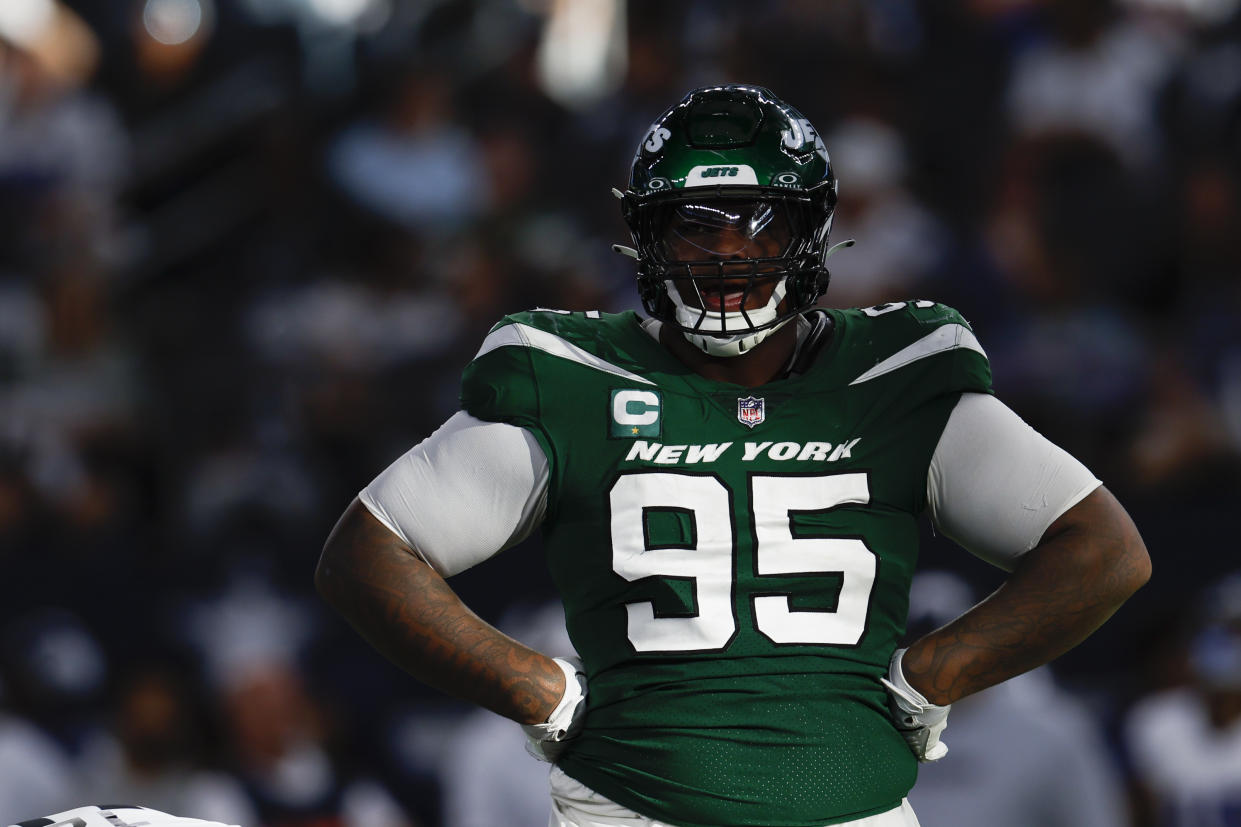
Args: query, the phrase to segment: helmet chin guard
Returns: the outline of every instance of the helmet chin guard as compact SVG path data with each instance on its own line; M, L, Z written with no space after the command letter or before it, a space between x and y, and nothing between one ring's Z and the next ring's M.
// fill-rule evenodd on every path
M637 258L639 295L648 314L680 330L689 342L711 356L729 357L746 354L794 317L813 306L828 285L828 240L837 197L836 182L825 146L808 120L761 86L731 85L706 87L694 91L657 119L636 152L628 190L618 194L635 246L617 250ZM699 222L685 221L690 231L681 235L674 222L691 214ZM714 229L730 242L741 239L735 246L712 244ZM760 307L753 307L755 294L768 289L772 290Z
M691 333L687 331L682 332L688 341L710 356L727 358L741 355L749 351L773 333L782 327L790 320L787 318L782 320L775 326L761 330L751 334L740 334L728 337L723 337L712 335Z
M672 280L666 282L667 295L674 306L673 318L686 339L696 347L709 355L719 357L732 357L746 353L788 322L791 316L780 316L778 309L786 294L786 279L780 278L765 306L751 310L727 311L712 311L686 305Z

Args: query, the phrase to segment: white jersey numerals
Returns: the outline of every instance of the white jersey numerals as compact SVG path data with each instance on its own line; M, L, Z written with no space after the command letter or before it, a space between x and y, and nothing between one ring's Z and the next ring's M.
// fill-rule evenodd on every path
M733 538L729 490L715 477L670 473L640 473L620 477L610 491L613 569L630 582L653 576L693 579L698 612L693 617L656 617L653 602L627 603L629 639L637 651L674 651L723 649L737 630L733 610ZM648 510L680 511L693 525L690 541L683 547L653 547L646 533Z
M736 532L730 490L715 476L678 473L646 472L621 475L610 491L613 570L630 582L650 577L690 580L693 588L695 615L658 617L652 601L626 604L628 637L637 652L706 651L724 649L736 635L738 622L735 608ZM751 476L750 495L758 575L839 575L842 581L835 611L793 610L788 594L766 593L753 598L755 624L759 632L776 644L856 645L864 633L877 564L875 554L858 538L814 538L794 536L791 516L797 512L820 511L843 505L869 503L869 490L865 473L813 476ZM654 545L647 535L648 518L653 511L678 512L690 528L686 542L677 546Z
M863 634L877 566L875 555L860 538L801 538L793 536L791 514L798 511L817 511L847 504L869 503L868 481L865 473L847 473L834 475L809 477L781 476L757 476L751 478L751 496L755 527L757 572L761 575L817 574L836 571L843 575L836 612L792 610L788 596L776 595L755 597L754 602L757 629L777 644L857 645Z

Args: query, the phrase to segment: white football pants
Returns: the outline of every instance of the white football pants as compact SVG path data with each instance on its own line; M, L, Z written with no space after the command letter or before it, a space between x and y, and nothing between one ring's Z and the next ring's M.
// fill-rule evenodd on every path
M549 775L552 803L549 827L671 827L665 824L640 815L611 801L570 777L554 765ZM840 824L833 827L919 827L919 822L906 799L898 807L883 813Z

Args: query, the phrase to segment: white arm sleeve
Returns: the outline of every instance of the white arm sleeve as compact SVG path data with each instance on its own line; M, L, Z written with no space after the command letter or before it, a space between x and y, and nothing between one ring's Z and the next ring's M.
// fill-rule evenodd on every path
M482 421L459 411L435 432L390 465L359 493L359 499L378 520L396 534L439 574L447 577L465 570L526 538L542 520L545 510L549 467L541 446L527 430L512 425Z
M1080 462L1037 432L995 397L985 394L963 393L950 416L932 458L926 484L930 516L939 531L989 563L1010 571L1024 553L1035 547L1050 524L1102 483Z

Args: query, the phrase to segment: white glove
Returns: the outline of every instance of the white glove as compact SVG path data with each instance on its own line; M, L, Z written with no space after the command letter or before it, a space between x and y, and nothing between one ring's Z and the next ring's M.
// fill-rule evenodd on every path
M586 705L587 688L585 671L581 661L575 657L553 659L565 673L566 686L563 696L546 721L540 724L522 725L527 738L526 751L539 760L554 763L566 747L569 740L576 736L582 727Z
M931 703L907 682L901 667L901 662L906 649L902 648L895 651L890 660L888 678L880 678L889 693L889 710L897 729L907 742L912 752L920 762L932 762L942 758L948 753L948 745L941 741L940 737L946 726L950 705L939 706Z
M10 827L227 827L219 823L193 818L181 817L139 806L113 807L84 806L41 818L26 821Z

